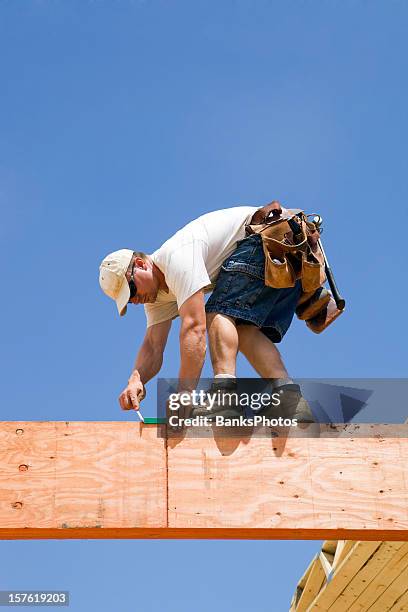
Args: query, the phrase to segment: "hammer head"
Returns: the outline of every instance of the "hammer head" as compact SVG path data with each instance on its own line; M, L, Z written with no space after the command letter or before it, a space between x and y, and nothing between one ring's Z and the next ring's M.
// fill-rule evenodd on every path
M315 227L320 228L323 223L323 219L320 215L316 214L317 215L313 215L312 222L317 226Z

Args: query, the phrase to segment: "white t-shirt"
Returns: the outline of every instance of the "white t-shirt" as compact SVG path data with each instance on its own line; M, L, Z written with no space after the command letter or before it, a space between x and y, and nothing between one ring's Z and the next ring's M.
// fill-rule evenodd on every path
M245 225L251 218L258 208L250 206L242 206L215 211L204 215L189 223L175 234L151 255L153 262L163 273L170 293L159 290L155 303L144 305L147 319L147 327L176 317L181 306L188 298L201 289L207 292L212 290L212 285L216 279L223 262L234 250L238 241L245 237Z

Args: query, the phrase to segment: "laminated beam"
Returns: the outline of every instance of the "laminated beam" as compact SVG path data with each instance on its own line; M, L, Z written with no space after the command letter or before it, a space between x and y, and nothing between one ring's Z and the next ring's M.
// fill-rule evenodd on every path
M140 428L138 424L123 422L2 422L0 426L0 536L13 538L70 537L74 531L87 537L109 537L120 537L120 530L138 529L141 537L151 537L151 532L167 526L167 484L165 440L156 436L156 428Z
M180 538L247 539L408 540L408 493L405 475L408 467L408 439L401 437L401 428L408 430L408 425L399 426L398 437L347 437L341 436L328 438L283 438L238 436L193 438L187 435L164 437L165 427L129 422L4 422L0 424L0 538Z
M169 526L176 528L218 528L263 529L276 533L276 537L290 539L304 539L308 534L315 539L392 540L405 540L408 534L408 494L406 476L408 465L408 440L404 438L373 437L369 438L336 437L332 438L243 438L237 437L227 438L206 437L201 439L168 440L168 456Z

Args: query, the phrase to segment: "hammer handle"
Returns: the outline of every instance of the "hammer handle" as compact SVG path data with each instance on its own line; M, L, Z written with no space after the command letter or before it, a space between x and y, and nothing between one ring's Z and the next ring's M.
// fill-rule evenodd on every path
M318 245L323 255L324 259L326 276L334 299L339 310L344 310L345 306L345 300L340 294L335 281L334 276L329 264L324 250L320 239L319 238Z

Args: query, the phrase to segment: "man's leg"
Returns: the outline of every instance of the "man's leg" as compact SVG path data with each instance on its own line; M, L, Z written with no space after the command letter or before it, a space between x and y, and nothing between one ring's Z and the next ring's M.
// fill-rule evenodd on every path
M285 418L297 418L299 422L307 423L315 421L309 406L301 394L299 386L292 381L284 365L278 350L272 341L256 326L242 324L237 327L239 339L239 349L246 357L250 363L262 378L273 378L275 388L281 395L280 414ZM280 413L272 406L271 408L259 411L270 417L273 417Z
M207 328L211 359L215 378L209 390L214 396L214 401L210 408L205 404L194 409L193 416L205 416L211 419L219 415L229 418L244 416L244 410L237 405L235 397L236 393L236 360L238 349L238 333L234 319L226 314L210 312L207 316Z
M242 352L260 376L266 378L287 379L289 376L281 358L280 354L274 343L262 333L260 329L254 325L249 325L242 324L237 327L233 318L220 313L207 313L207 328L209 341L210 353L214 374L219 376L223 374L236 376L236 360L238 349Z
M307 403L301 395L298 385L293 384L284 365L279 352L274 343L255 325L247 324L236 325L234 319L221 313L207 313L207 324L211 359L215 376L221 377L219 386L215 383L212 388L214 393L217 389L228 391L233 390L235 383L222 378L223 374L234 378L236 370L236 360L238 349L244 354L250 363L262 378L271 378L276 379L274 385L281 394L281 412L284 417L298 418L299 422L313 422L313 418ZM222 403L214 405L213 412L208 412L206 408L195 410L195 415L227 414L224 410L228 411L228 416L234 416L234 412L238 410L236 406ZM268 416L276 416L276 409L274 408L264 414Z
M251 320L259 321L259 326L265 321L266 327L272 327L275 322L284 335L292 320L301 290L300 282L292 288L278 290L265 286L263 278L265 263L262 241L258 235L253 235L240 242L233 254L224 263L219 275L213 292L206 305L208 334L211 357L215 378L211 391L222 390L226 391L235 387L236 357L239 348L243 352L262 377L275 379L273 385L282 396L281 407L293 412L297 410L301 397L299 388L289 377L278 351L273 344L256 325L240 323L251 313ZM221 401L209 411L214 415L225 409L225 403ZM248 273L236 270L238 263L247 267ZM239 324L234 323L239 318Z
M210 351L211 360L215 376L225 375L235 376L236 370L236 360L239 341L237 328L234 319L224 314L211 312L207 314L207 327Z
M274 343L257 327L253 325L240 324L237 328L239 343L239 349L245 356L256 371L262 378L288 379L289 375L285 367L280 354Z

